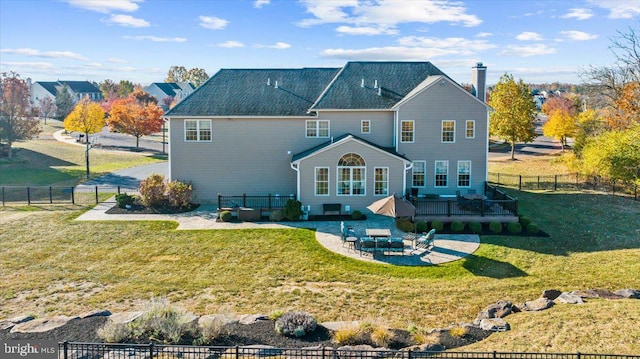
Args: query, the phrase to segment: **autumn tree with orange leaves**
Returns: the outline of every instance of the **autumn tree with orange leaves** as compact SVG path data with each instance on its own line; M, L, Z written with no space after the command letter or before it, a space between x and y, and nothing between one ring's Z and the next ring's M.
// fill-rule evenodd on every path
M124 99L115 100L112 105L110 111L110 115L107 122L111 131L116 131L134 136L136 139L136 148L139 148L139 141L140 137L161 131L163 121L162 117L163 113L162 109L156 105L154 101L150 101L151 96L134 92Z

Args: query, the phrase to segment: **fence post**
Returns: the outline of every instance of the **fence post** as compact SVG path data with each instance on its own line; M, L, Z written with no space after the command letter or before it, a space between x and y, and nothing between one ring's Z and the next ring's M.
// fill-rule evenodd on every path
M557 184L558 180L557 179L558 175L556 173L554 176L554 191L558 190L557 189Z
M149 345L149 358L152 359L153 359L153 346L154 348L153 342L150 342Z
M451 215L451 202L452 202L451 200L447 200L447 217L450 217Z
M65 340L63 343L63 359L68 359L68 341Z
M493 351L493 358L496 359L497 357L497 351Z
M50 185L49 190L50 204L54 203L52 201L52 188Z
M2 204L4 208L5 205L5 188L3 185L2 190Z
M576 358L579 359L581 359L581 353L579 352L577 352Z
M522 188L522 175L519 175L519 181L518 190L521 190Z
M268 195L268 207L270 211L272 207L272 196L270 192Z
M75 205L75 200L74 193L75 187L72 186L71 189L71 200L73 205Z
M98 196L98 187L96 184L95 189L95 197L96 203L97 205L99 201Z
M237 344L235 347L235 359L238 359L239 357L239 347Z
M500 181L500 173L498 173L497 176L497 184L500 185L501 184Z
M325 348L326 347L322 346L321 355L322 355L322 359L325 359Z
M540 177L538 174L537 179L537 188L540 189Z
M30 199L30 187L27 187L27 191L28 205L30 205L31 204Z
M246 202L246 193L243 193L243 207L247 207Z
M121 188L119 184L117 187L117 194L121 194L120 191L121 193Z

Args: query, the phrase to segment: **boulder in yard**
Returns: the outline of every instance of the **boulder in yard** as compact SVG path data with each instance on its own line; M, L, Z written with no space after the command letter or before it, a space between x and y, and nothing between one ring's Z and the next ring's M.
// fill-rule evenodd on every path
M544 290L541 296L542 298L546 298L550 300L554 300L563 293L562 292L562 291L554 289L550 289L548 290Z
M553 301L557 303L570 304L583 304L584 300L580 296L566 292L563 292Z
M636 299L640 299L640 290L634 289L622 289L614 292L613 294L626 298Z
M477 326L482 319L498 318L502 318L512 313L513 304L509 301L501 300L484 308L478 315L474 322Z
M531 301L526 302L519 305L518 306L519 309L523 311L539 311L547 309L553 306L554 302L546 298L538 298L538 299Z
M510 325L502 318L491 318L487 319L482 319L480 322L480 328L487 331L498 332L506 331L510 330Z
M69 321L79 319L77 316L73 317L63 316L54 316L56 317L35 319L30 321L18 324L13 327L10 332L13 333L40 333L47 332L60 327L66 325Z

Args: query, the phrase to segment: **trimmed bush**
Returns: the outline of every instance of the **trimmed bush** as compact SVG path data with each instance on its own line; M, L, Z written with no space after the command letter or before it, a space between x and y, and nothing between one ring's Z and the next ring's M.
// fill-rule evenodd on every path
M140 202L144 205L148 207L163 207L166 203L165 192L166 188L164 176L155 173L142 180L139 186L138 190L140 194Z
M502 224L499 222L497 222L493 221L495 222L490 222L489 227L490 231L494 233L501 233L502 231Z
M434 229L436 229L436 231L442 231L444 227L444 226L443 222L439 221L433 221L431 224L431 228Z
M428 231L428 223L425 221L421 221L417 223L416 224L416 231L419 233L423 233Z
M166 188L165 193L167 202L170 207L179 208L184 208L188 207L191 203L193 188L191 184L189 184L175 180L170 182L166 183Z
M523 228L526 228L531 222L531 220L523 216L519 216L519 222Z
M290 199L285 203L284 214L285 218L291 221L296 221L300 219L303 213L301 208L302 206L301 202L295 199Z
M232 213L229 211L222 211L220 214L220 219L224 222L230 222L232 219Z
M270 214L269 216L270 220L276 222L283 221L285 217L284 214L285 213L281 210L273 210Z
M362 217L362 212L358 210L354 210L352 213L352 219L355 220L360 220Z
M527 232L531 233L532 234L538 234L540 230L539 229L537 225L533 223L529 223L526 227Z
M452 231L457 232L461 232L464 230L465 226L466 225L462 222L458 221L453 221L450 226Z
M478 234L482 232L482 224L478 222L471 222L468 224L469 230L473 233Z
M333 334L333 341L340 345L352 345L357 344L360 334L360 330L357 326L353 325L347 325L337 330Z
M514 234L521 233L522 231L522 226L520 223L516 222L510 222L509 224L508 222L507 228L508 232Z
M286 336L295 337L302 337L316 330L317 323L316 319L309 313L298 311L292 311L284 314L276 320L275 327L278 333Z
M396 220L396 227L402 231L408 233L414 232L415 230L415 226L413 222L411 222L411 220L407 218L400 218Z
M115 199L119 208L124 208L128 205L130 206L134 204L135 200L135 196L129 195L126 193L122 193L120 194L116 194Z

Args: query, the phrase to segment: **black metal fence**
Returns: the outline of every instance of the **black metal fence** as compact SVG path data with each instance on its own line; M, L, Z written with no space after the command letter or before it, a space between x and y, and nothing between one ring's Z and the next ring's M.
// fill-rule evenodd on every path
M295 194L289 194L288 196L274 195L270 194L261 196L249 196L245 194L237 196L229 196L218 194L218 208L221 210L234 210L241 207L250 208L271 210L272 209L279 209L284 208L289 199L296 199Z
M64 342L59 344L59 359L91 359L124 358L167 359L171 358L198 359L235 359L244 358L251 359L255 358L294 359L357 359L363 358L380 359L386 358L403 359L423 358L444 359L608 359L639 359L640 355L595 354L573 353L534 353L512 352L444 352L404 350L388 350L384 349L364 350L338 349L327 347L297 348L279 348L264 346L209 347L199 346L121 344L79 343Z
M488 173L488 182L496 185L515 188L519 190L527 189L542 190L574 189L606 192L611 194L632 197L636 200L639 200L638 189L638 185L633 183L611 180L602 177L592 176L586 176L578 173L574 173L550 175L521 175L498 173Z
M0 186L0 199L2 206L11 205L33 205L56 204L88 205L95 204L105 200L105 196L123 193L133 193L137 192L137 188L130 188L118 186L48 186Z
M518 215L518 203L517 199L511 197L496 187L485 184L485 192L486 198L467 200L462 204L459 199L438 198L432 199L428 198L412 197L411 202L416 208L416 214L422 216L444 216L448 217L463 216L505 216L509 217Z

